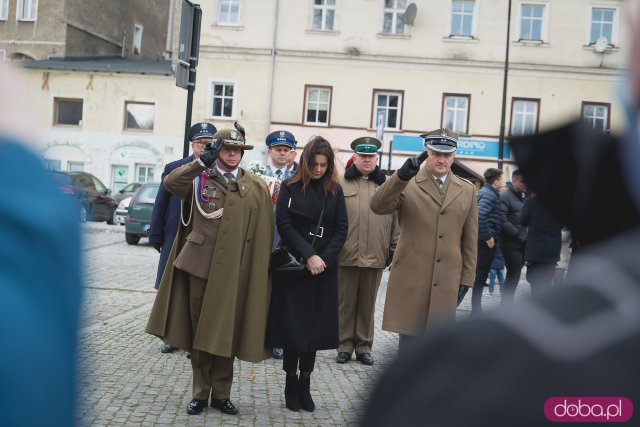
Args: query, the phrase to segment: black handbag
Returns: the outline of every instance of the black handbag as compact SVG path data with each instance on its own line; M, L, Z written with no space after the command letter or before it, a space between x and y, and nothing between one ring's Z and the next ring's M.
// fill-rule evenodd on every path
M272 252L270 260L270 268L272 272L297 272L302 271L307 268L304 261L301 256L296 256L283 244L281 240L276 248ZM324 202L323 205L311 245L314 245L317 235L321 227L322 218L324 210Z

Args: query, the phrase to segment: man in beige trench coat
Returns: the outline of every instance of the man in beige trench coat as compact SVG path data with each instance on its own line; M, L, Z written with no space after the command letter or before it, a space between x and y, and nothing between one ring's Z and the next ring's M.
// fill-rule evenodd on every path
M234 360L236 356L243 361L260 362L271 355L264 347L270 292L268 266L273 236L274 220L270 197L264 181L238 167L245 149L251 149L240 132L228 129L218 131L203 150L199 159L173 170L163 181L167 189L183 201L183 217L162 278L146 331L163 339L166 343L190 352L193 376L193 399L186 408L189 414L201 413L211 399L211 406L227 414L235 414L239 411L230 400Z
M377 189L385 182L386 177L377 165L378 151L382 144L378 139L371 137L359 137L350 144L355 153L354 162L339 179L344 193L349 225L348 235L339 257L339 343L337 363L347 363L355 350L357 360L368 367L374 363L371 351L373 345L375 304L382 273L391 254L395 249L399 235L397 212L380 216L370 209L370 202Z
M458 300L474 282L476 265L478 224L476 190L473 184L453 174L450 170L457 146L457 133L445 129L439 129L423 135L426 152L415 158L410 158L376 193L371 201L371 209L378 214L387 214L397 210L401 233L391 270L388 286L382 326L384 330L400 333L400 351L404 348L413 336L421 336L435 323L454 319ZM419 167L426 157L425 167Z

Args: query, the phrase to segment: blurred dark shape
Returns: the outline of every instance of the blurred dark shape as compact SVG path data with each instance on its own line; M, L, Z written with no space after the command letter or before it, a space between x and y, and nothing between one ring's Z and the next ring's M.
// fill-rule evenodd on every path
M0 171L0 187L2 194L0 205L0 333L4 349L0 366L0 424L8 426L70 426L75 424L75 401L77 341L81 285L80 258L80 236L76 206L57 191L55 180L43 168L40 159L21 145L0 136L0 158L4 164Z
M630 229L640 222L640 215L634 204L621 168L622 150L619 138L600 132L596 132L579 121L556 129L535 135L512 139L511 145L521 171L530 189L537 193L549 210L564 224L571 230L572 237L584 247L599 242Z

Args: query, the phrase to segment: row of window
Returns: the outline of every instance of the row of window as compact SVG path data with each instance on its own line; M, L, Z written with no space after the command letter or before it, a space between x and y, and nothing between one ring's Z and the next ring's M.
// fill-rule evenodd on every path
M549 0L540 0L528 1L524 0L517 4L516 41L543 43L548 41ZM448 22L449 32L448 36L452 38L467 38L472 39L477 37L478 17L478 0L449 0L450 5ZM608 46L615 46L618 42L618 34L619 7L604 7L588 5L589 27L587 33L587 44L595 44L598 39L602 37L606 39ZM391 35L404 35L406 30L405 13L407 9L407 0L384 0L382 27L380 32ZM313 0L310 28L317 31L336 31L337 0ZM218 5L217 24L223 26L240 26L240 0L219 0Z
M155 104L150 102L143 102L125 101L124 109L123 130L148 131L153 131L155 119ZM83 99L61 98L54 98L53 121L53 126L63 126L78 127L82 126L83 118Z
M388 131L401 131L404 91L373 90L373 98L371 128L377 128L380 123ZM303 125L330 126L332 87L306 85L305 90ZM442 103L441 126L455 131L461 134L468 134L468 126L470 113L471 95L444 93ZM512 97L510 136L531 134L537 132L539 121L540 99ZM123 130L153 131L155 119L155 104L150 102L125 101L123 125ZM234 83L213 83L212 92L211 117L222 119L234 119ZM82 126L83 99L54 98L54 113L53 122L54 126ZM595 129L603 131L609 129L610 103L582 102L582 117Z
M38 0L17 0L16 15L16 19L20 21L35 21L37 17L37 10ZM9 0L0 0L0 20L8 20L8 12Z

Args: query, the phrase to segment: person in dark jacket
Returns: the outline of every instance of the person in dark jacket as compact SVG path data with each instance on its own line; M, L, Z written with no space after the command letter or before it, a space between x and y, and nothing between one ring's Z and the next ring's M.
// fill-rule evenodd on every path
M489 274L488 291L490 295L494 295L494 287L497 278L501 293L503 292L505 280L504 273L505 263L503 255L499 246L496 250Z
M149 243L160 253L156 279L154 287L157 290L165 268L169 254L179 227L181 203L180 199L168 192L164 185L160 185L156 197L152 214L151 223L148 232ZM175 169L190 162L199 157L204 145L212 140L213 135L217 132L216 127L210 123L202 122L192 126L188 133L188 138L191 143L193 154L187 157L167 164L164 169L161 179L163 181L165 177ZM171 353L177 349L166 342L161 348L161 353Z
M336 349L339 343L338 304L338 256L347 236L348 228L347 212L343 192L338 183L333 150L328 141L321 137L313 137L304 148L298 168L293 177L282 183L276 206L276 222L282 241L291 252L303 258L307 269L300 272L273 272L271 301L266 341L268 347L283 348L283 369L286 373L285 398L287 408L293 411L305 410L311 412L316 408L310 393L310 375L314 368L317 350ZM323 211L320 227L316 226ZM299 368L301 377L296 376Z
M524 243L526 235L525 231L520 222L521 211L526 197L526 185L519 169L512 173L512 179L506 190L500 193L500 208L503 216L501 240L500 246L504 258L506 270L506 275L504 288L501 297L501 303L507 303L512 301L514 296L515 291L519 282L524 261Z
M502 216L499 207L500 201L499 197L500 189L504 186L503 177L503 171L496 168L489 168L484 172L485 183L479 191L477 196L478 204L478 248L475 280L472 292L472 314L477 314L481 312L481 300L484 286L486 282L500 237L502 226Z
M545 207L543 203L532 193L523 206L521 217L521 224L528 228L524 254L525 264L527 268L527 280L530 284L532 293L537 293L542 289L551 285L557 263L560 257L562 242L561 233L563 226Z

